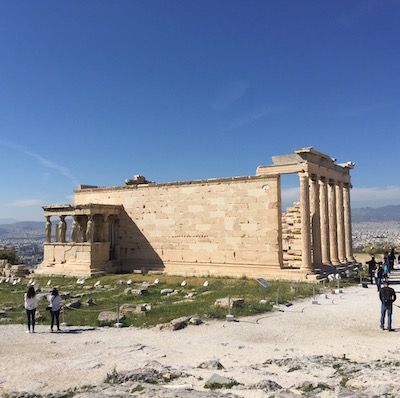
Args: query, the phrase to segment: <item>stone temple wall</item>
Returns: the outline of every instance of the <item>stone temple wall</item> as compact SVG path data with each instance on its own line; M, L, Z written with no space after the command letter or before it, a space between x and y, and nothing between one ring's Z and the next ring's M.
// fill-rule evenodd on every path
M265 275L268 268L279 268L282 256L280 234L281 225L280 212L280 180L278 176L259 177L255 176L161 184L152 183L110 188L84 187L75 191L75 205L93 204L122 205L124 211L121 213L116 240L117 256L123 269L129 271L137 269L155 269L172 274L254 276Z
M302 250L301 227L301 220L300 203L296 202L292 207L288 208L286 212L282 216L282 239L283 261L283 267L301 267L302 261Z

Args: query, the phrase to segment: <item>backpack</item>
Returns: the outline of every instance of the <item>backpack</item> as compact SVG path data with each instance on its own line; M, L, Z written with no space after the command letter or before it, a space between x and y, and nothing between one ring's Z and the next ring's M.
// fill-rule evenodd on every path
M383 288L382 290L383 296L382 294L383 302L384 304L388 304L394 301L394 298L391 292L391 289L389 288Z

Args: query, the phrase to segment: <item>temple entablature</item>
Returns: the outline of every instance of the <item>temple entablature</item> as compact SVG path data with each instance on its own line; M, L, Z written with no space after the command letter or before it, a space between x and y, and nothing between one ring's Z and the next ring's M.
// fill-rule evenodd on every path
M256 176L276 174L283 174L306 173L332 180L337 180L346 183L350 183L350 174L349 170L354 168L355 164L352 162L348 162L340 164L335 163L337 160L317 151L311 147L306 147L308 148L296 149L294 154L275 156L272 157L273 165L263 166L257 167Z

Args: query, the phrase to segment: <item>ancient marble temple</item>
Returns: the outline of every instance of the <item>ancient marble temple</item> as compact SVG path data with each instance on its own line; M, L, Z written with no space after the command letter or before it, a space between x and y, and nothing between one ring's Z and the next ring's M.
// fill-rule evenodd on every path
M126 181L121 186L109 187L82 185L76 188L74 205L55 205L43 207L46 220L46 241L44 245L44 260L36 272L43 274L87 276L100 273L152 271L178 275L217 275L259 277L296 280L314 280L327 271L331 272L353 264L350 198L350 171L355 165L350 162L338 165L334 159L309 147L295 150L293 154L273 157L273 165L257 167L255 175L247 176L164 183L149 182L142 175ZM281 189L281 177L286 174L298 174L300 193L299 201L286 211L282 212Z

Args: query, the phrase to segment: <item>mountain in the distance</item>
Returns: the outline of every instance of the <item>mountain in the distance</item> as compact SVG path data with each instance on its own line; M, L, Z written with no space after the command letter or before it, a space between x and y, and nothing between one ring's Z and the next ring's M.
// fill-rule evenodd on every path
M18 222L18 220L10 218L0 218L0 225L7 224L13 224L17 222Z
M379 222L396 221L400 221L400 205L389 205L384 207L374 208L369 207L357 208L352 208L351 210L352 222Z
M2 220L4 219L0 219L0 228L4 230L17 229L17 228L22 229L44 229L45 225L45 222L35 221L15 221L11 223L3 223Z
M379 222L396 221L400 222L400 205L389 205L384 207L374 208L370 207L354 208L351 209L352 222ZM45 222L37 221L17 221L13 219L4 219L0 219L0 230L6 230L21 229L32 230L37 229L44 230Z

